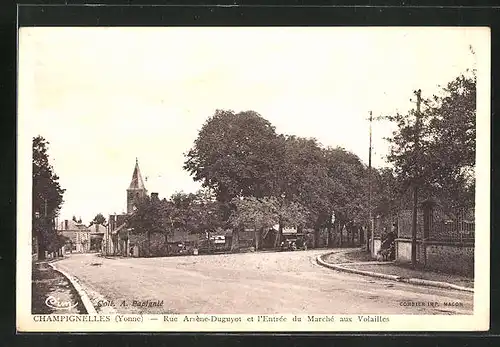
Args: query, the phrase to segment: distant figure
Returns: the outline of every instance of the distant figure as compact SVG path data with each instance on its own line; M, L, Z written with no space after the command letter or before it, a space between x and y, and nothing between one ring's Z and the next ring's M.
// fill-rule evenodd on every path
M391 230L391 231L394 235L394 237L397 237L397 223L393 223Z
M381 247L378 253L381 255L384 260L394 260L395 258L395 241L397 233L397 228L396 223L393 223L391 229L392 230L387 233L386 234L381 246ZM385 227L383 231L387 230Z

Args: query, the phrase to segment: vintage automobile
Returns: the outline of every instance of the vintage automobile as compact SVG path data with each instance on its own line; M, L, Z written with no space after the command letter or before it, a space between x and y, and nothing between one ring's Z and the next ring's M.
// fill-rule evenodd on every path
M225 236L222 236L218 235L216 236L212 236L211 235L210 240L206 239L201 241L198 249L200 254L217 253L221 253L226 252L230 250L230 243L226 242L226 240Z
M303 239L299 237L300 238L287 238L283 240L280 246L280 250L283 251L307 250L307 246Z
M280 249L280 251L293 251L297 250L296 244L295 241L294 241L290 239L285 239L285 240L281 242Z

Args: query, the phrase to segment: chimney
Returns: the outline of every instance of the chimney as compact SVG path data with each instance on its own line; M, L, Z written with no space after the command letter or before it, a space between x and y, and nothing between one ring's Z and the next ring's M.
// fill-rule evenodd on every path
M159 196L158 193L154 192L156 193L151 193L151 200L153 201L157 201L159 200Z

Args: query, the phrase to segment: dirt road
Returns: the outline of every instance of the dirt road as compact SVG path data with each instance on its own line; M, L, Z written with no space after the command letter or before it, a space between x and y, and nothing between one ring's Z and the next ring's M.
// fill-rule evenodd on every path
M472 314L473 297L471 293L435 288L422 287L333 271L319 266L314 260L326 250L310 250L308 251L189 256L162 258L119 258L109 259L90 254L74 255L58 262L57 266L77 277L86 290L98 311L105 312L112 303L112 309L119 313L202 313L225 314L229 313L252 314L301 314L305 313L328 314Z

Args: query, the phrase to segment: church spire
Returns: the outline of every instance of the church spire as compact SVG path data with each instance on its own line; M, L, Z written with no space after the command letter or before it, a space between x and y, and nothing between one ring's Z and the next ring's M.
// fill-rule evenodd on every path
M142 177L139 167L138 160L137 156L136 158L136 164L134 169L132 178L131 182L129 186L129 189L141 189L145 190L145 186Z

